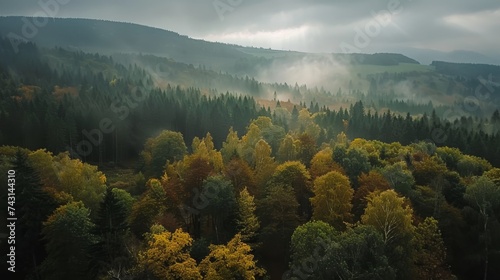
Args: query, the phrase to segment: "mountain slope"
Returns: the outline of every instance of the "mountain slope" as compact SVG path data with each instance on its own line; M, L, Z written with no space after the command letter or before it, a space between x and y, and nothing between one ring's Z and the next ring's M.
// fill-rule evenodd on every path
M195 39L170 31L135 24L100 20L82 19L67 19L55 18L47 19L47 24L39 28L34 27L32 34L27 34L26 22L34 22L34 18L12 17L0 17L0 35L9 38L22 38L34 42L43 47L52 47L57 46L74 50L81 50L87 52L97 52L102 54L123 53L134 53L151 54L172 59L179 62L196 65L201 64L213 69L225 71L243 75L248 74L252 75L251 70L257 66L268 65L271 60L278 58L284 58L291 61L298 61L307 56L319 57L330 56L351 63L381 65L396 65L400 63L419 63L414 60L399 54L336 54L309 54L305 53L238 46Z

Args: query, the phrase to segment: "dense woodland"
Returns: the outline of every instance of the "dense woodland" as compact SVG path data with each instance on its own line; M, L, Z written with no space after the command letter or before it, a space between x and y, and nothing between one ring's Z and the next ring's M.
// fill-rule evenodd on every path
M251 78L236 78L223 74L247 94L225 92L203 87L196 88L162 82L140 65L117 63L113 57L59 49L40 49L32 43L19 45L19 53L12 52L9 40L1 40L0 57L0 164L2 179L10 168L16 171L17 247L17 267L22 279L454 279L498 279L500 275L500 115L498 109L489 116L468 116L453 120L439 118L432 103L421 104L390 100L379 95L348 90L360 99L339 109L333 109L319 100L345 100L348 93L337 94L296 86L262 84ZM302 101L296 102L274 98L263 107L260 102L263 92L270 89L289 93ZM386 109L397 105L397 112L374 110L382 103Z

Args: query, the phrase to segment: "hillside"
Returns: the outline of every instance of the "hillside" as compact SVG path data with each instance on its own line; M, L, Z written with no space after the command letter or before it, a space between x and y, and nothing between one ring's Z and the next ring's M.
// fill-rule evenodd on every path
M24 36L22 31L25 24L21 17L0 17L0 35L9 38L13 38L13 34L36 43L43 47L60 47L71 50L79 50L87 52L95 52L103 54L123 53L150 54L168 58L183 63L197 65L204 65L208 68L245 75L252 75L256 67L270 64L273 58L284 58L288 61L297 61L302 59L306 56L322 57L326 54L309 54L291 51L286 51L238 46L195 39L170 31L136 24L128 23L86 19L64 19L60 18L48 19L48 23L41 28L37 28L33 36ZM414 60L399 54L370 54L334 55L330 57L351 63L379 65L396 65L400 63L419 63Z

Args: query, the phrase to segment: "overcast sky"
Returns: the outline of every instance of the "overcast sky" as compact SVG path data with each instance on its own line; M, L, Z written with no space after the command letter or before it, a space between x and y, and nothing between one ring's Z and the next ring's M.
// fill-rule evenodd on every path
M313 52L341 52L350 50L364 52L396 51L407 48L421 48L445 51L460 50L476 51L491 56L500 57L500 0L444 0L440 1L426 0L177 0L39 0L0 0L0 15L15 15L30 16L47 14L38 3L57 1L61 3L53 16L103 19L136 23L174 31L193 38L267 48ZM384 17L375 15L384 10Z

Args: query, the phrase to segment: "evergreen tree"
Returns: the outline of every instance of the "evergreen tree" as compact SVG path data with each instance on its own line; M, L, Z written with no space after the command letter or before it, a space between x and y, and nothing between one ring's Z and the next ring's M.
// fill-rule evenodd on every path
M43 223L56 207L56 203L52 197L42 189L42 185L39 177L37 173L30 164L26 153L18 149L14 159L12 168L15 172L15 185L17 200L14 209L18 209L17 213L18 220L16 229L17 233L17 238L16 242L17 246L18 266L20 270L15 272L25 277L29 278L40 279L40 276L37 270L37 266L41 263L46 256L46 252L44 248L45 243L42 239L41 231Z
M125 235L128 229L126 210L113 192L112 188L108 187L103 200L100 205L95 224L92 232L96 237L98 241L89 248L91 259L90 268L94 275L113 275L113 277L120 278L125 268L130 261L130 257L128 256L128 252L125 247Z

